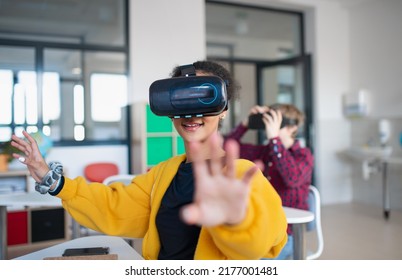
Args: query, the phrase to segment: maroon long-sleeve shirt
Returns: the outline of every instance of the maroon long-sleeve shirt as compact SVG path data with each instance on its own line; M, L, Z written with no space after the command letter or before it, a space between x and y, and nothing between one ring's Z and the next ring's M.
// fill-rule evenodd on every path
M257 160L262 160L264 164L264 168L263 172L267 178L276 190L282 199L282 204L285 206L307 210L308 206L307 197L312 178L314 160L310 149L301 147L298 140L288 149L285 148L279 137L271 139L267 145L258 145L243 143L239 140L247 132L248 128L240 124L234 129L224 139L235 139L240 145L240 158L248 159L252 161ZM288 227L288 234L292 233L291 227Z

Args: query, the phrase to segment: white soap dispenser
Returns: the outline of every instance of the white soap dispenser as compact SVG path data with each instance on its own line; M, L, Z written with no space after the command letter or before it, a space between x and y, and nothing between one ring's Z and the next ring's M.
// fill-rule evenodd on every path
M379 133L380 143L382 147L388 146L387 145L391 135L391 125L389 120L385 119L381 119L379 122L379 127L378 125Z

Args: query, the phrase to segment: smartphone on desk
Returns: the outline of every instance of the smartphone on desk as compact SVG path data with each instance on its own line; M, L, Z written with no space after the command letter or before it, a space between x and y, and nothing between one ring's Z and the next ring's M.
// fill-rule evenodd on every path
M104 255L109 254L109 247L88 247L86 248L70 248L65 250L62 256L64 257L69 256L79 256L98 255Z

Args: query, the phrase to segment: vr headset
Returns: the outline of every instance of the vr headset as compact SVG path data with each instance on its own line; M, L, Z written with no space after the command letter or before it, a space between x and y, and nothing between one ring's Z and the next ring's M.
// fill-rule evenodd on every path
M262 114L260 113L256 113L258 114L253 114L249 116L248 121L249 119L248 127L249 129L260 130L264 130L265 128L265 124L262 119ZM298 121L295 119L291 119L284 117L282 117L282 121L280 127L280 129L286 126L293 125L298 125Z
M158 80L152 83L149 89L149 96L150 108L153 113L159 116L167 116L171 118L186 118L218 115L227 108L228 103L227 99L226 84L219 76L195 76L195 69L193 65L180 66L182 76L166 79Z

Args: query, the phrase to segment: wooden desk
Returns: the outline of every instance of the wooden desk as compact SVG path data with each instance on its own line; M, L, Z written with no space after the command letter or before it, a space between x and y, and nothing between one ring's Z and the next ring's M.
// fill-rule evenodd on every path
M61 199L57 198L50 195L42 195L36 192L32 193L15 194L5 195L0 195L0 256L0 260L6 259L7 249L7 206L18 206L22 207L29 206L57 206L61 207Z
M306 259L306 244L305 240L306 224L314 220L314 213L304 210L293 208L287 207L283 207L286 215L288 224L292 224L294 244L294 259L297 260Z
M64 242L57 245L46 248L14 259L15 260L41 260L47 257L61 257L65 249L70 248L100 247L105 247L105 246L110 248L110 254L118 254L118 260L143 260L142 256L136 251L121 237L101 235L91 236L83 237Z

